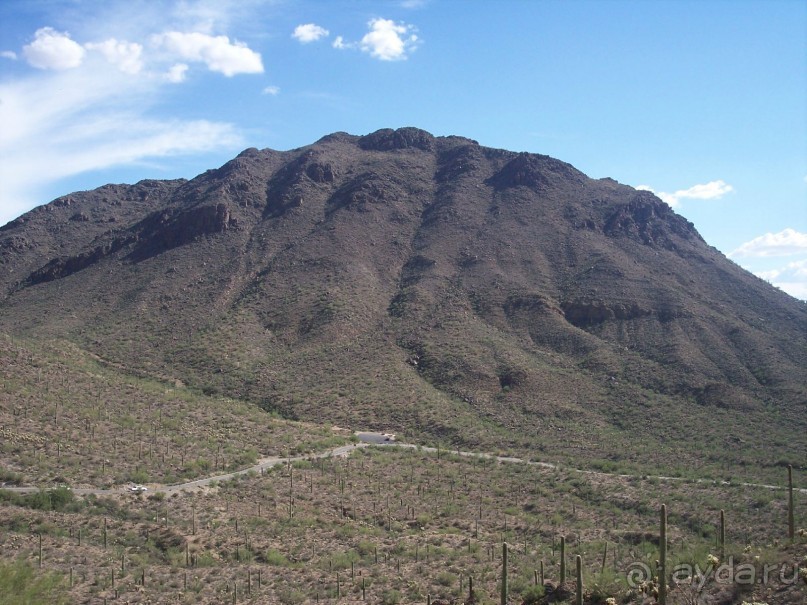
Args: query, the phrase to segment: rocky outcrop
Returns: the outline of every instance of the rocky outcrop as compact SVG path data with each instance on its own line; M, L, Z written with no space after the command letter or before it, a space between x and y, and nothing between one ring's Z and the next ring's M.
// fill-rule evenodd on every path
M404 127L396 130L390 129L382 129L360 138L358 144L361 149L377 151L387 151L400 150L412 148L424 151L433 151L435 144L435 137L426 131L411 127Z
M200 237L220 233L237 225L231 219L230 209L224 202L216 204L197 206L175 212L164 212L153 215L145 220L136 231L136 247L128 257L131 261L138 262L163 252L186 244Z
M27 286L43 283L66 277L97 263L102 259L118 251L128 243L134 240L132 236L115 239L102 245L97 246L92 249L73 256L54 259L30 274L22 285Z
M576 182L581 182L586 176L570 165L550 157L537 154L520 153L506 164L487 182L498 190L503 190L523 186L539 191L546 190L558 177L562 178L565 185Z
M636 303L607 303L603 301L570 301L560 305L568 322L579 327L585 327L611 320L631 320L649 316L654 312L650 309L644 308Z
M331 164L318 162L312 162L306 166L305 171L306 176L316 183L332 183L336 178L337 172Z
M229 207L222 203L198 207L176 212L161 212L151 216L132 229L122 233L112 232L103 238L105 241L75 255L53 259L40 268L34 271L23 281L22 286L34 285L66 277L84 269L128 247L133 248L127 257L130 261L139 262L165 251L188 243L201 236L223 232L232 226Z
M632 237L641 240L645 245L656 246L671 250L677 248L673 236L677 236L686 240L695 239L702 241L693 224L677 214L665 203L649 192L638 191L630 202L618 207L606 220L602 232L611 237Z
M326 186L332 185L339 175L337 167L327 160L323 159L322 154L314 150L307 150L281 168L271 177L266 188L266 216L279 216L291 209L302 206L307 188L312 184Z
M348 181L333 194L328 202L328 209L329 213L341 208L349 207L361 212L369 211L375 205L388 203L394 200L403 198L405 194L401 186L392 180L373 171L369 171L360 174Z
M458 179L467 174L471 174L480 168L485 159L479 146L474 144L465 144L450 149L441 155L439 159L439 168L435 179L440 183L450 183Z

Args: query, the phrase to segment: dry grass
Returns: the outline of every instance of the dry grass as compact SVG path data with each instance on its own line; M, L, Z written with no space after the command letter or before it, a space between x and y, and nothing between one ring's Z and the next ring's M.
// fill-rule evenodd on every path
M707 555L717 552L715 537L720 508L727 510L727 553L761 563L796 561L807 553L807 541L784 553L776 547L786 534L785 494L762 489L612 477L460 457L444 453L439 456L411 450L370 448L348 458L296 463L262 475L246 475L202 492L96 499L70 505L65 512L41 512L15 506L0 507L0 552L3 559L22 558L38 564L38 533L43 534L43 568L74 576L71 598L76 602L115 596L110 577L114 569L120 598L130 603L217 603L231 601L236 584L242 602L314 603L318 599L336 602L338 577L342 602L359 602L363 580L368 602L425 603L426 597L456 599L466 592L469 575L482 603L497 602L502 539L511 544L510 585L514 601L527 594L542 561L547 579L558 580L559 536L567 538L569 571L575 554L581 554L586 564L586 586L601 597L626 595L625 572L633 561L652 565L656 558L657 508L664 501L670 511L670 548L672 561L705 564ZM805 510L807 495L797 494L797 511ZM102 545L106 523L107 546ZM120 574L122 556L126 572Z
M37 343L0 336L0 462L4 468L22 474L24 481L38 485L68 483L77 487L106 487L129 481L168 484L252 465L257 458L320 451L348 442L346 435L321 426L286 421L251 404L225 398L208 396L186 389L181 383L136 377L104 363L66 342Z

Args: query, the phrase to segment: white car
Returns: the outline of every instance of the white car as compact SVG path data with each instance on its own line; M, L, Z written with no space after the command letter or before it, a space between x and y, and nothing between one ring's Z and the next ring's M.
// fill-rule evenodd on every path
M148 488L142 485L132 485L128 488L130 492L136 493L140 493L145 492L149 489Z
M385 441L395 441L396 437L396 435L391 433L384 433L383 436Z

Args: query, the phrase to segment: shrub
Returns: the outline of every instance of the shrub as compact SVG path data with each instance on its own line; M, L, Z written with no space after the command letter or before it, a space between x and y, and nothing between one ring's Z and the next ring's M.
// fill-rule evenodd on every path
M544 596L544 587L537 585L532 585L521 593L523 605L535 605L539 603Z
M0 501L4 501L14 505L39 510L48 511L52 510L57 511L64 511L74 500L74 494L69 488L62 487L51 490L43 490L32 494L22 495L6 490L0 490Z
M30 565L22 561L11 563L0 563L0 600L5 605L22 605L30 603L47 603L58 605L69 603L62 576L52 573L37 574Z
M268 565L276 566L281 567L287 567L290 563L286 556L280 552L274 549L270 549L266 551L263 557L264 562Z
M12 485L20 485L23 480L23 476L20 474L0 467L0 483L4 483Z
M382 605L397 605L401 600L402 595L399 591L394 589L385 590L382 595Z
M128 476L128 480L133 483L140 484L147 483L149 480L149 474L144 470L140 469L131 472Z

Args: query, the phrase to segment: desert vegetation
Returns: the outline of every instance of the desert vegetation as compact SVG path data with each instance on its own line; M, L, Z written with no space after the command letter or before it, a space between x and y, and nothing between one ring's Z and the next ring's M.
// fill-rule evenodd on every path
M263 457L297 455L331 448L349 442L349 434L318 425L289 422L254 405L219 396L208 396L178 383L132 375L91 356L67 342L36 343L0 335L0 435L0 449L8 477L0 477L0 481L48 486L64 482L76 487L109 487L127 482L168 484L250 466Z
M418 603L467 600L471 582L476 602L498 603L502 593L503 546L508 543L508 602L536 602L545 596L542 580L571 602L576 598L576 558L579 554L585 603L638 602L659 588L653 579L660 555L659 511L663 503L668 511L667 569L686 563L707 571L717 561L746 562L761 571L764 565L785 565L796 575L807 550L807 538L796 533L791 545L788 535L788 499L786 490L596 474L418 450L385 447L360 449L348 458L316 459L280 466L264 474L247 474L200 491L92 497L3 496L0 553L19 570L38 569L74 602L120 599L124 602L335 602ZM638 568L651 570L649 576L631 586L627 575ZM683 603L684 583L670 589L668 603ZM740 596L750 587L709 584L703 590L733 590ZM796 490L793 501L797 512L807 507L807 495ZM797 582L784 588L803 599L805 585Z

